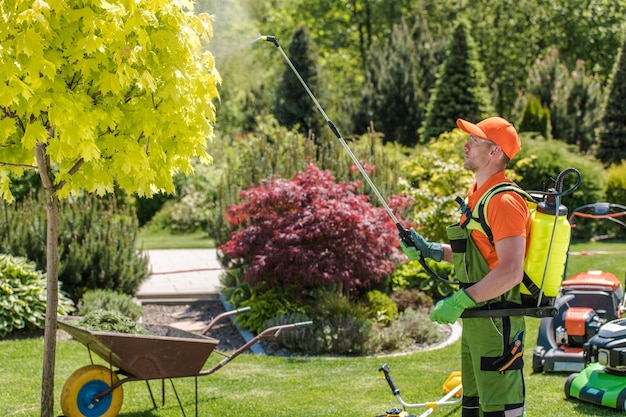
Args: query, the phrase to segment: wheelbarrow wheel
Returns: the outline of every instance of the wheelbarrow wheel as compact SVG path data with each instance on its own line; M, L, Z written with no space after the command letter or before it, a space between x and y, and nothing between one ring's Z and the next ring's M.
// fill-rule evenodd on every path
M116 374L106 367L98 365L90 365L77 370L68 378L63 387L61 395L61 407L63 412L66 417L113 417L117 416L122 405L123 397L123 391L121 385L98 401L94 401L94 397L108 389L113 384L117 383L119 379Z

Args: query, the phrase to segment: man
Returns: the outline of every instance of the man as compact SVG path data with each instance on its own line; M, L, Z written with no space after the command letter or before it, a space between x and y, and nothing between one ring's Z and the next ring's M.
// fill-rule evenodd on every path
M514 191L509 190L492 194L488 193L492 187L502 183L513 183L505 175L505 167L521 148L519 136L511 123L500 117L492 117L475 124L458 118L456 126L470 135L465 146L464 167L474 172L475 181L467 193L466 207L458 224L447 228L451 245L428 242L414 230L409 231L415 247L403 244L403 249L409 258L415 260L421 256L455 263L455 272L461 288L455 294L438 302L431 315L431 320L441 323L454 323L467 308L492 309L498 303L520 303L519 285L523 278L523 268L531 219L525 199ZM496 317L464 318L463 323L462 346L462 378L463 390L462 417L518 417L524 414L524 385L522 367L524 317ZM486 219L492 233L492 243L478 221L468 216L486 194L490 195L486 209Z

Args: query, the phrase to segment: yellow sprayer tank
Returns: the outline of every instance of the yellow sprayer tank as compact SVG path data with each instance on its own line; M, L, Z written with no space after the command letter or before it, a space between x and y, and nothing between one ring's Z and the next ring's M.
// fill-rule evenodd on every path
M571 227L567 217L568 211L564 205L560 205L557 216L556 205L549 202L542 202L537 205L536 211L532 215L532 221L529 246L524 265L524 270L534 283L541 289L544 278L543 289L544 295L548 297L557 297L564 273L571 233ZM531 294L523 284L520 290L522 294ZM555 225L556 218L556 230Z

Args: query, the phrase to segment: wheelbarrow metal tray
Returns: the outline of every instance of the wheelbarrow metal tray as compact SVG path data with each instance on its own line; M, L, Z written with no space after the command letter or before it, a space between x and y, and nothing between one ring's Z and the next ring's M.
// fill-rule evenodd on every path
M199 374L211 353L220 342L216 339L191 333L165 325L142 325L152 333L150 335L130 334L87 330L69 323L70 319L58 320L58 327L69 334L103 359L123 372L140 379L157 379L195 376Z

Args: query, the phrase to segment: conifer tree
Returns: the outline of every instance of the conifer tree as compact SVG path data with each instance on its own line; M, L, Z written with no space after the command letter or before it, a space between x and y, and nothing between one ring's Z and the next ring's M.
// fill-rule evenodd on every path
M320 134L324 121L313 102L290 67L285 62L285 69L281 80L277 87L274 114L279 123L289 129L299 124L299 131L306 135L313 134L316 138ZM308 29L304 25L300 25L295 28L287 53L294 66L314 95L319 96L318 88L318 74L316 62L316 55L313 48Z
M602 119L598 140L598 147L596 155L601 161L608 165L612 163L618 163L622 160L626 159L626 40L625 40L616 60L612 74L607 98Z
M436 84L430 96L425 122L420 130L420 140L424 142L456 127L456 118L462 118L474 122L495 115L482 65L478 59L477 50L473 40L468 32L467 24L460 22L456 27L450 40L446 58L439 71Z
M541 100L537 97L533 95L528 95L526 101L518 127L518 132L537 132L546 138L550 138L550 112L547 107L542 105Z
M397 142L406 146L414 146L418 141L418 130L424 119L429 91L435 80L436 69L445 48L444 42L438 42L431 34L424 19L418 18L411 29L404 18L399 25L394 26L389 42L377 42L371 49L368 66L368 80L362 92L362 102L353 116L353 120L357 133L364 133L372 121L376 130L383 133L385 142Z

